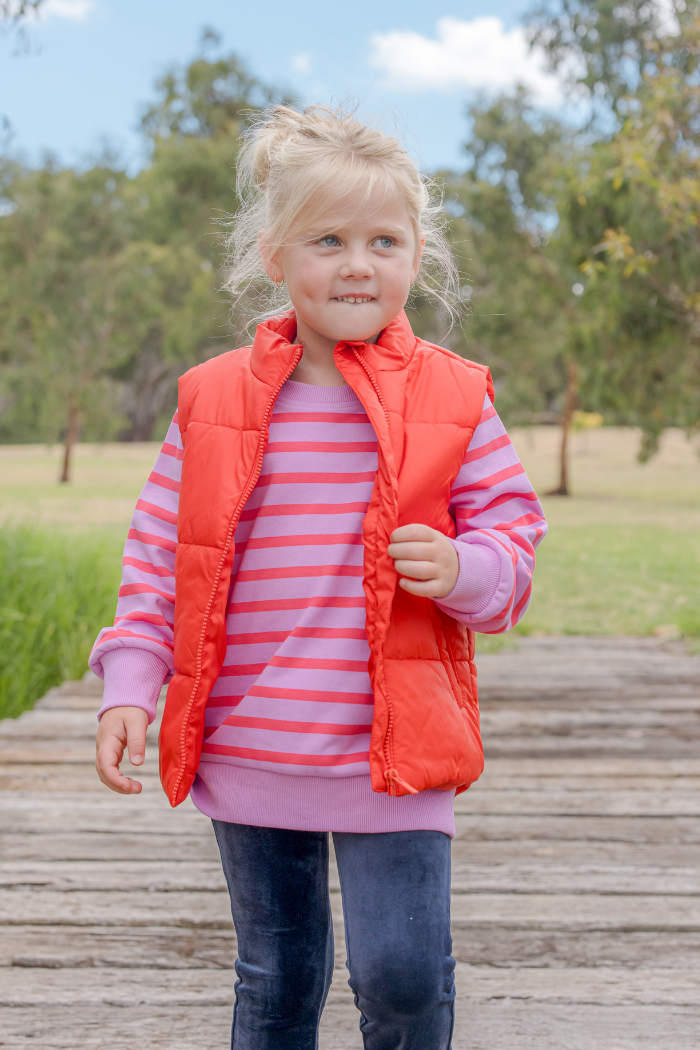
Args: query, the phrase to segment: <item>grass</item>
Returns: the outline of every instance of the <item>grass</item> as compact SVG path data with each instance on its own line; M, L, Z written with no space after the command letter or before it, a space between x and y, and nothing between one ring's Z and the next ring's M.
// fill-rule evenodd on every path
M700 536L697 532L675 531L655 525L624 526L591 525L560 527L541 549L532 604L520 630L525 633L648 635L654 633L671 636L675 633L696 636L700 635Z
M550 532L539 549L533 599L526 617L511 636L479 636L480 651L493 651L516 642L521 634L577 634L681 636L700 641L700 464L696 449L679 430L665 433L660 454L644 467L635 461L640 435L632 429L606 428L571 435L572 498L543 497ZM0 446L0 520L6 524L0 552L0 716L18 713L59 680L84 674L88 650L97 631L113 619L121 549L134 503L155 459L157 444L78 445L73 483L57 485L61 449L38 446ZM511 434L535 489L541 493L554 486L559 435L556 428L537 427Z
M89 653L97 631L113 619L118 584L121 544L110 534L78 535L50 532L27 525L3 529L0 538L0 717L15 717L30 706L51 687L66 679L80 678L85 672Z
M517 642L518 635L543 634L653 635L663 638L686 637L696 648L700 633L700 463L696 447L679 430L665 433L660 454L644 466L635 461L640 435L630 428L605 428L573 435L570 466L572 497L541 497L551 531L539 547L532 602L525 618L510 636L478 636L478 649L493 652ZM559 434L555 428L533 428L528 431L516 431L511 435L535 488L541 493L554 486Z

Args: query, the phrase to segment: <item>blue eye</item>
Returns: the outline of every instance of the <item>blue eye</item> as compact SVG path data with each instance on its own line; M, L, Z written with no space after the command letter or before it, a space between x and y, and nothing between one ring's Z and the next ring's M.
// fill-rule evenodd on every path
M319 243L323 246L328 247L335 247L339 245L339 241L337 237L333 235L329 235L321 239Z
M394 242L392 238L388 237L381 237L377 239L378 245L383 249L388 249L392 247Z

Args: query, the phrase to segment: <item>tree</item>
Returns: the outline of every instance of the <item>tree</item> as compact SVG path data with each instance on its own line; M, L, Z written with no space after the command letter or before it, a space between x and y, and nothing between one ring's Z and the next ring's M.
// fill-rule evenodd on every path
M0 288L0 440L61 439L65 442L65 478L69 477L70 451L79 431L93 438L115 437L149 440L175 409L177 377L189 367L219 351L231 332L228 311L217 290L219 221L235 208L234 168L244 121L271 93L247 73L234 56L218 58L207 53L217 42L207 33L202 54L184 70L170 72L159 83L159 96L143 117L150 148L150 163L131 179L114 158L105 158L85 173L62 169L50 160L38 172L6 160L0 174L5 206L0 222L0 265L9 278Z
M45 0L0 0L0 24L16 26L23 18L37 10Z
M588 146L586 164L572 170L560 206L580 248L579 267L587 286L580 302L586 316L578 334L577 353L587 400L614 421L639 425L643 432L640 457L643 461L657 450L659 436L667 426L680 425L695 429L700 423L700 293L697 168L700 139L700 5L697 0L667 5L634 2L617 7L600 0L566 4L557 15L541 20L533 39L548 42L554 65L568 61L577 72L577 82L607 103L607 118L600 106L592 121L597 133Z
M570 365L573 326L577 314L576 299L571 290L578 276L566 229L558 216L558 198L565 179L564 170L578 151L575 134L557 119L538 112L522 88L513 95L474 105L467 111L473 132L465 147L470 165L464 174L441 172L450 222L450 235L463 275L463 292L471 312L466 324L449 336L451 349L489 364L496 383L499 410L509 426L556 421L564 415L564 462L566 436L576 397L575 374ZM417 329L429 338L439 340L445 319L420 302ZM565 470L559 488L566 485Z
M146 206L136 184L122 173L96 168L84 174L57 170L49 164L37 172L16 172L11 184L17 210L4 218L0 240L0 264L8 277L0 293L0 346L4 359L5 427L17 427L29 406L33 409L33 434L52 441L62 435L65 449L61 481L69 481L71 452L83 422L88 422L93 437L114 437L124 421L119 410L119 379L133 368L149 341L157 341L165 354L181 354L183 341L197 345L208 322L206 310L210 296L210 277L203 270L196 249L179 246L158 246L136 240L140 216Z
M186 368L222 350L222 341L232 337L228 306L217 290L217 276L221 261L221 223L236 210L235 169L243 128L273 97L275 91L248 73L236 55L216 56L220 38L211 30L204 30L199 54L187 67L170 69L158 82L156 100L144 111L142 125L151 160L138 177L139 190L147 202L140 234L143 240L184 253L196 251L211 288L209 300L187 329L191 342L180 341L177 353L173 343L152 337L145 343L125 388L125 409L130 421L121 436L137 440L147 440L175 407L177 378Z

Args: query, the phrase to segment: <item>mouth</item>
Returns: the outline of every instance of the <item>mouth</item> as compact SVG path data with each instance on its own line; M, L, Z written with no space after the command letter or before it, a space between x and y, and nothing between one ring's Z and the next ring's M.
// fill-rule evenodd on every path
M375 301L374 297L370 296L352 296L349 295L343 296L334 297L334 301L352 304L362 304Z

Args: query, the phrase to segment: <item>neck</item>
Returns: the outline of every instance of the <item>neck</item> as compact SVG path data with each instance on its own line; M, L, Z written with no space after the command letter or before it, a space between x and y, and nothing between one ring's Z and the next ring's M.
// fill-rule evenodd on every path
M313 330L301 317L297 315L297 329L295 341L303 345L303 354L299 363L290 376L292 380L310 385L332 387L347 385L334 360L334 350L338 340L333 340ZM363 341L376 343L379 334Z

